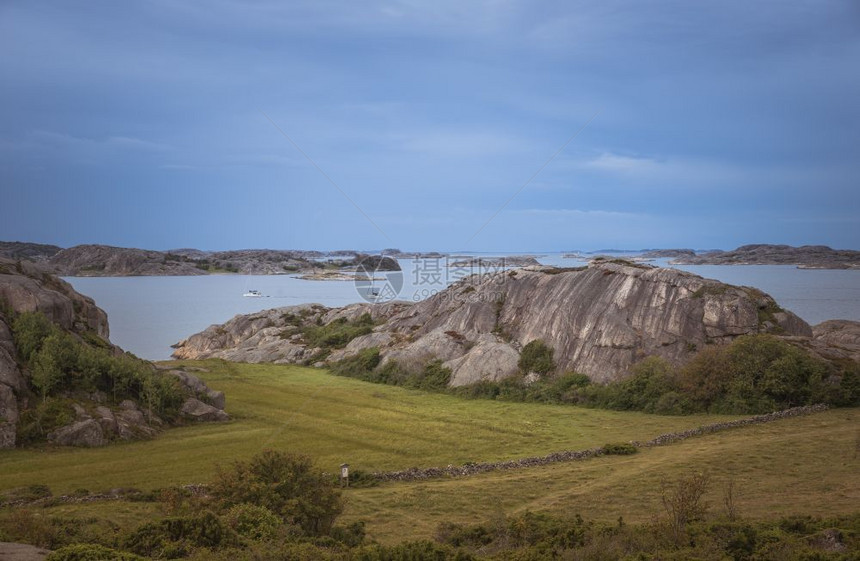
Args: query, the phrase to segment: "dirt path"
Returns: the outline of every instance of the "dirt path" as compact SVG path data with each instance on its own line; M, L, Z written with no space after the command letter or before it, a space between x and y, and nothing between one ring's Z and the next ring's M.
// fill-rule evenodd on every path
M50 551L30 545L4 542L0 542L0 561L43 561Z

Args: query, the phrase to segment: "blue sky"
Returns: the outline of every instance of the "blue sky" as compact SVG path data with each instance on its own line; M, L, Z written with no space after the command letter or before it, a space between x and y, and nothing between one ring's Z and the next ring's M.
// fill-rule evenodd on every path
M421 250L531 251L661 247L730 248L746 243L822 244L860 249L860 5L856 1L560 2L505 0L308 1L160 0L145 2L36 2L0 1L0 239L73 245L95 243L163 249L182 247L221 249L253 247L325 249L394 247ZM316 164L312 163L269 121L269 117Z

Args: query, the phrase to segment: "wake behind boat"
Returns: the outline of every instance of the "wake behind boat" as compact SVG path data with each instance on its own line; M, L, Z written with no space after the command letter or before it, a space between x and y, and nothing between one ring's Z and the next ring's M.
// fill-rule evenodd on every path
M263 297L263 294L258 290L250 290L243 294L243 297L252 297L256 298Z

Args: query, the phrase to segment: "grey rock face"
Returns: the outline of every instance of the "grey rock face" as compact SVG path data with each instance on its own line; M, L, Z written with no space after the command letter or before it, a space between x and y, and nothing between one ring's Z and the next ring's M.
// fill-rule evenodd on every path
M845 320L828 320L813 327L813 334L814 348L823 355L833 358L848 358L853 360L860 361L860 322Z
M312 357L315 351L298 341L297 329L299 325L316 325L318 321L325 324L342 318L353 322L367 312L375 322L391 316L409 306L401 302L392 302L377 305L357 304L331 310L318 304L309 304L273 309L247 315L240 315L221 325L214 325L174 345L173 358L194 360L208 358L219 358L231 361L257 363L300 363Z
M189 398L183 404L180 411L183 416L196 421L225 421L229 420L229 415L223 411L205 403L195 398Z
M13 310L18 313L38 311L44 313L46 317L64 329L77 332L93 331L106 340L110 334L106 313L95 305L92 299L77 293L68 283L50 274L35 264L27 262L17 263L0 258L0 299L4 299Z
M519 353L508 344L490 337L484 336L468 353L444 363L452 372L450 386L459 386L472 384L481 381L497 381L512 376L518 372Z
M91 418L85 420L79 421L56 430L48 434L48 440L53 443L66 446L89 447L96 447L105 445L108 441L99 422Z
M772 298L755 289L731 286L681 271L607 261L595 261L587 267L565 270L536 266L466 279L417 304L395 302L384 305L356 305L331 310L310 306L278 309L235 318L221 326L214 326L177 344L176 358L205 358L211 356L240 361L300 362L313 354L289 328L297 315L325 324L342 317L353 321L366 312L382 323L371 334L358 337L328 358L337 361L370 347L378 347L385 363L393 360L406 369L416 369L437 358L452 370L452 384L459 385L485 379L495 380L516 373L520 348L538 338L553 348L558 372L579 371L600 382L623 377L634 362L653 354L680 365L706 344L726 343L741 335L771 331L808 338L812 328L791 312L781 311Z

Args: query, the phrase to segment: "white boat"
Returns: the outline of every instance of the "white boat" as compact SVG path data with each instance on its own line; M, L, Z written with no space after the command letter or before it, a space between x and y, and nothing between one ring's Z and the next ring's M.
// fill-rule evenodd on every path
M258 290L250 290L242 295L245 297L263 297L262 293Z

